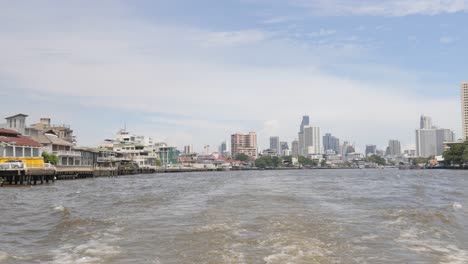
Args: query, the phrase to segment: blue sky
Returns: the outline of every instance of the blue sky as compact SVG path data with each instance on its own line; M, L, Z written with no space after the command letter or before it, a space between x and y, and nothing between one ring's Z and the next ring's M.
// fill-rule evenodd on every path
M365 144L376 144L383 149L389 139L399 139L405 147L414 147L414 133L420 114L432 116L436 125L454 130L459 137L461 129L459 87L461 81L468 79L466 69L467 48L468 0L428 0L400 1L308 0L94 1L0 1L0 94L4 99L0 107L3 116L22 112L30 115L29 123L34 123L42 116L49 116L58 123L67 123L74 127L80 145L93 145L112 136L124 123L135 133L148 135L180 147L189 143L199 150L208 144L214 147L235 132L258 131L260 148L266 147L270 135L289 142L295 138L303 114L310 114L312 123L344 140L354 142L361 151Z

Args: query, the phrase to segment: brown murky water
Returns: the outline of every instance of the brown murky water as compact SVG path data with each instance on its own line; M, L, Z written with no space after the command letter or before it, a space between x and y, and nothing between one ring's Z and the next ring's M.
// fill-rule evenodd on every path
M146 175L57 182L53 185L28 188L0 188L0 263L264 263L468 263L468 173L463 171L403 171L387 170L322 170L196 173Z

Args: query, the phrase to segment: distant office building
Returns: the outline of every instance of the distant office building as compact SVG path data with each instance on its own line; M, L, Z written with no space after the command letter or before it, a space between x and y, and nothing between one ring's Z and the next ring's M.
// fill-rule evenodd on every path
M227 152L227 143L228 142L224 141L220 144L218 151L219 150L220 153L224 153Z
M322 139L320 135L320 129L321 128L312 126L308 125L310 126L304 126L303 128L302 139L303 144L301 152L303 156L315 155L320 154L322 153L322 149L321 142Z
M193 152L193 147L189 145L185 146L184 147L184 154L192 154Z
M247 134L244 134L238 133L231 135L231 153L233 157L235 157L239 154L245 154L250 157L255 158L257 158L257 136L255 132L251 132Z
M288 156L290 155L289 146L287 142L280 142L280 152L282 156Z
M341 157L346 157L348 154L356 152L354 146L349 143L348 141L344 141L342 145L340 147L340 151L339 153L343 156Z
M339 139L333 136L329 133L328 133L323 136L323 145L325 153L326 153L331 150L335 152L335 154L341 153L340 152L340 146Z
M462 115L462 124L463 138L464 140L468 139L468 82L462 82L461 87L461 95Z
M432 118L427 116L422 115L420 119L420 129L431 129L433 128L432 123Z
M304 130L304 127L307 126L311 125L310 124L310 120L309 116L305 115L307 116L303 116L302 121L300 127L300 132L301 134Z
M386 152L386 156L396 157L401 156L401 145L399 141L397 140L389 140L389 143Z
M376 145L366 145L366 148L365 153L366 157L374 155L378 152L377 151Z
M280 140L278 136L272 136L274 137L270 137L270 147L269 149L276 152L279 156L281 152L280 141Z
M293 142L292 140L291 147L291 154L294 158L295 157L299 156L299 142L298 140L294 140Z
M416 151L417 156L422 157L428 157L442 155L444 148L444 142L451 142L455 140L455 136L453 132L449 129L444 129L431 126L430 128L425 127L421 126L421 128L416 130Z
M385 151L381 150L377 150L376 153L377 156L384 157L385 153Z

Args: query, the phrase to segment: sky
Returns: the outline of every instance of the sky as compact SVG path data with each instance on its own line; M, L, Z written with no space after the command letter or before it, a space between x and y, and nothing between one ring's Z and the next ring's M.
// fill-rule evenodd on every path
M268 148L269 136L279 136L281 141L290 142L296 138L303 115L310 115L311 125L320 126L322 134L331 133L342 140L356 144L357 149L363 151L366 144L374 144L385 150L389 139L400 139L403 148L414 148L420 114L430 115L437 126L454 130L458 138L461 134L460 82L468 79L466 63L468 42L468 0L197 0L166 0L40 1L0 0L0 118L19 113L29 114L28 123L35 123L42 117L51 117L53 123L71 124L80 146L92 146L114 136L117 131L125 126L133 133L152 137L178 147L191 144L200 152L206 144L213 150L233 133L254 131L258 133L259 149Z

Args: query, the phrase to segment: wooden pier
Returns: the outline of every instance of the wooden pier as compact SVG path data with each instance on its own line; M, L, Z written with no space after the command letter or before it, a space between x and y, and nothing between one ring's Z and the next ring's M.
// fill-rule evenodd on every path
M79 166L60 166L56 168L35 168L6 170L0 170L0 186L12 186L45 184L53 182L56 180L70 180L90 178L101 177L114 177L128 175L164 173L196 172L217 171L224 171L227 169L213 168L192 168L188 167L166 168L130 168Z

